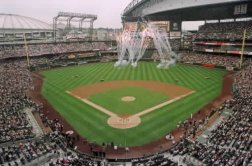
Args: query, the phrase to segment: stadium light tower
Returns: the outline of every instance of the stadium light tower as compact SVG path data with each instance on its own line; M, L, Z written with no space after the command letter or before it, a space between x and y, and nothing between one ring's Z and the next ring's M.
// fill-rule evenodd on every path
M96 19L97 19L97 15L89 14L76 13L66 12L59 12L57 16L53 18L53 25L54 39L56 42L57 32L57 25L58 21L63 21L67 23L66 25L66 29L69 30L71 30L71 22L79 22L79 31L82 31L82 28L83 22L87 22L89 23L89 27L88 38L91 42L92 38L93 32L93 24Z

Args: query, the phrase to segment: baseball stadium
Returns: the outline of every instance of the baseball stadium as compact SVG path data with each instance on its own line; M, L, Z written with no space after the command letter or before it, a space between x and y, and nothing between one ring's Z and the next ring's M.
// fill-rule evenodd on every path
M53 25L29 16L15 14L0 14L0 89L1 93L0 100L1 105L0 120L0 166L36 165L51 166L147 166L197 166L219 165L246 166L252 165L252 36L252 2L248 0L207 0L203 1L191 0L132 0L121 12L121 28L116 30L93 28L100 15L75 12L58 12L52 19ZM202 24L195 30L185 30L184 24L192 25L200 20Z

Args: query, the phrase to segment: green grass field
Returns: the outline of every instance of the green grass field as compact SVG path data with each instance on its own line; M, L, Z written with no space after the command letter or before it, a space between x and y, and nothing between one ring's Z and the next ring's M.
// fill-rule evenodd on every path
M201 108L220 94L222 83L222 78L226 72L222 70L204 68L186 65L177 65L166 70L157 69L155 63L144 62L140 62L137 68L128 67L124 68L114 68L112 63L85 64L87 65L69 67L50 70L42 72L44 79L42 90L42 94L49 102L79 133L90 141L94 141L100 144L114 142L115 145L124 146L126 141L127 146L133 146L146 144L168 134L171 130L175 128L178 123L190 117L191 113L197 112ZM80 100L66 93L66 91L83 85L92 84L100 81L102 78L106 81L119 80L157 80L162 82L166 82L183 86L195 91L196 92L180 100L163 107L141 117L141 124L135 128L127 129L115 129L107 125L108 116L101 112L89 106ZM147 100L154 100L154 97L150 96ZM75 75L79 75L81 77L72 77ZM209 77L211 79L205 79L205 77Z
M135 114L144 110L145 109L152 107L168 100L168 96L163 94L162 94L139 87L123 87L121 88L112 90L99 93L90 96L89 100L90 100L95 103L102 106L107 109L117 114L122 115L128 115ZM136 98L136 100L131 102L125 102L120 99L125 96L132 96Z

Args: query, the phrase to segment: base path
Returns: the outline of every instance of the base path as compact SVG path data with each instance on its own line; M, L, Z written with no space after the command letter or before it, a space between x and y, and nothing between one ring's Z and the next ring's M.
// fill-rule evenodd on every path
M125 129L132 128L137 126L141 123L141 119L140 117L167 105L183 98L193 93L194 92L189 89L175 85L167 83L164 83L156 81L115 81L111 82L102 82L90 85L84 86L79 87L67 92L69 94L75 97L84 102L90 106L108 115L109 117L107 123L112 127L116 128ZM129 87L130 86L139 87L143 87L147 89L167 95L170 99L167 101L159 104L150 108L148 108L138 113L133 115L125 116L118 115L95 103L89 100L88 99L89 96L93 94L110 90L117 88L125 87Z
M134 127L138 126L141 122L141 119L138 117L131 117L133 116L127 117L123 117L119 116L116 114L99 105L92 102L86 99L83 99L79 97L72 94L71 92L67 91L67 93L79 99L90 106L110 116L108 119L107 123L112 127L116 128L125 129Z

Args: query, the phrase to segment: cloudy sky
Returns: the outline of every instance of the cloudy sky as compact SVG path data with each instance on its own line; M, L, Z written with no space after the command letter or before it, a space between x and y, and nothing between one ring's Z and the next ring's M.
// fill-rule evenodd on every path
M95 27L110 27L117 28L121 27L121 16L122 12L127 5L132 0L0 0L0 12L3 13L13 14L17 14L25 16L33 17L52 24L53 17L56 16L59 11L70 12L85 13L90 14L94 14L98 15L98 19L95 22Z
M124 9L132 0L0 0L0 13L15 14L32 17L39 19L48 23L52 24L53 17L55 17L59 11L68 12L74 12L81 13L94 14L98 15L98 19L95 21L94 26L97 27L121 28L121 15ZM188 24L184 24L183 29L197 29L198 24L194 23L190 23Z

